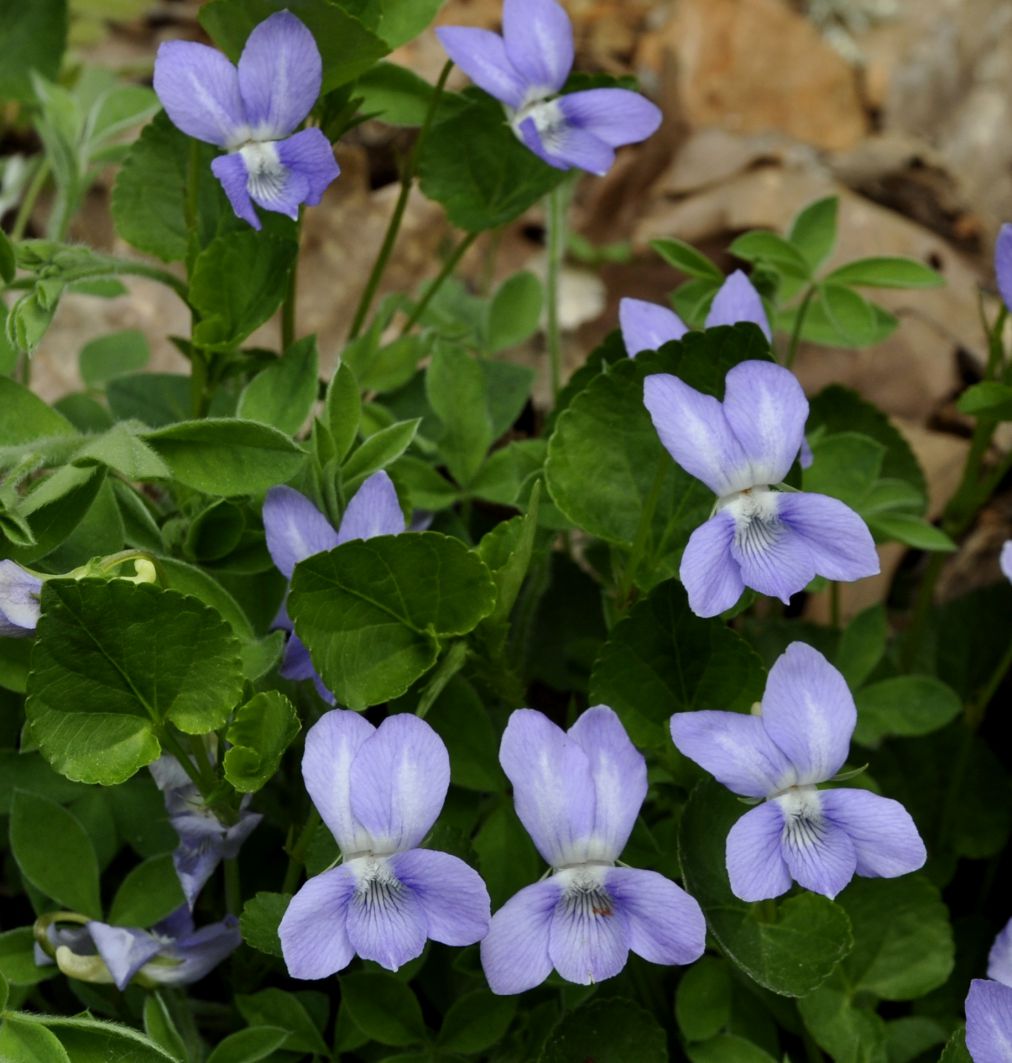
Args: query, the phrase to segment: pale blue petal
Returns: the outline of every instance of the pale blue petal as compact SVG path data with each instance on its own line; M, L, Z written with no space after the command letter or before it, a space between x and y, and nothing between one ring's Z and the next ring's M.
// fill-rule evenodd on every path
M755 324L761 329L768 340L772 339L769 322L759 294L746 275L740 270L735 270L725 280L712 301L705 323L706 328L724 325L731 325L741 322L750 322Z
M775 898L791 889L791 875L784 860L781 843L784 827L784 817L776 802L767 801L744 814L731 828L726 839L725 857L731 892L740 899L749 902Z
M911 817L899 802L861 789L844 788L819 791L825 817L846 832L854 846L857 860L856 869L858 874L869 877L897 877L920 869L926 862L926 848Z
M973 979L965 1002L966 1021L966 1044L974 1063L1008 1063L1012 1058L1012 989L998 982L979 979Z
M22 637L30 635L34 631L40 615L39 597L42 589L42 581L10 560L1 560L0 565L0 637Z
M338 543L359 539L368 539L375 536L398 534L405 530L405 520L394 485L387 473L381 470L366 479L349 502L342 517L338 533Z
M349 906L356 887L355 877L347 866L342 865L309 879L293 897L279 925L278 933L286 966L291 977L308 980L328 977L347 966L354 954L346 926Z
M574 51L572 25L564 8L554 0L505 0L503 7L503 35L506 53L511 65L523 79L526 89L531 95L548 96L561 89L573 65Z
M615 906L626 916L631 950L650 962L665 965L684 965L692 963L701 956L705 948L706 924L699 904L675 883L654 871L618 867L607 870L605 877L605 887Z
M309 128L277 143L276 148L280 163L289 171L305 178L306 190L302 202L312 206L318 204L327 188L341 173L334 155L333 147L319 128Z
M109 970L118 989L123 991L141 967L159 953L163 947L162 943L149 932L139 929L114 926L92 920L86 926L99 954Z
M262 225L257 215L248 191L248 175L245 162L239 152L216 157L211 163L211 170L222 185L235 215L243 220L259 231Z
M1012 581L1012 540L1006 540L1001 548L999 565L1002 572L1009 581Z
M173 985L191 984L203 978L242 944L242 937L237 918L228 915L224 920L204 926L164 948L159 959L172 962L164 963L156 961L144 966L143 973L145 977L160 984Z
M356 953L365 959L373 960L388 970L395 971L421 954L427 941L428 921L421 901L414 892L395 881L386 881L382 888L363 889L361 882L348 907L347 926L348 937Z
M153 81L154 89L173 124L189 136L231 150L249 138L249 129L240 93L237 71L224 55L210 47L195 42L171 41L160 45L156 56Z
M1012 988L1012 920L1010 920L996 938L989 953L987 973L988 977Z
M619 317L622 336L628 355L633 357L645 350L658 350L664 343L681 339L688 330L678 315L666 307L639 299L622 298L619 305Z
M996 243L994 264L998 288L1006 307L1012 310L1012 224L1002 224Z
M488 30L475 28L455 27L437 27L436 33L450 59L468 75L475 84L500 101L514 108L521 107L527 90L524 80L509 62L502 37Z
M549 936L549 953L554 967L561 977L573 983L585 985L595 984L620 973L627 961L630 944L629 920L627 913L615 905L604 889L588 894L582 890L564 887L563 894L553 913Z
M311 556L334 548L339 542L338 534L319 510L305 497L290 487L278 486L268 491L263 507L263 520L268 550L276 566L289 580L297 563Z
M600 88L575 92L562 96L558 102L568 124L586 131L613 148L646 140L658 129L663 117L659 108L640 94L629 90L616 88Z
M455 856L435 850L414 849L392 856L389 863L394 874L418 899L427 921L427 937L450 946L466 946L479 941L488 933L490 917L490 900L484 883L476 871Z
M716 616L735 605L744 589L740 565L730 552L735 536L735 521L728 512L720 511L693 532L685 548L680 565L679 576L686 589L690 607L697 616L706 618Z
M491 992L501 995L516 994L535 987L547 978L552 969L549 947L550 930L555 910L561 899L561 889L553 877L522 889L492 916L488 934L481 942L481 961Z
M817 574L832 580L851 581L879 574L880 562L872 536L863 518L843 502L829 496L808 492L783 492L778 495L778 513L781 519L806 546Z
M762 594L777 598L787 604L792 596L804 589L816 574L815 564L806 539L796 533L792 526L779 519L779 508L787 494L767 492L767 501L775 512L743 517L739 516L736 534L731 546L731 555L739 566L744 584Z
M827 816L818 790L799 798L792 792L776 799L784 814L785 826L782 842L783 857L792 878L802 887L832 899L850 882L857 870L856 848L848 832Z
M520 122L518 129L521 138L527 147L549 165L559 170L580 169L601 176L609 170L614 161L614 149L589 131L568 124L560 111L558 100L541 103L530 115Z

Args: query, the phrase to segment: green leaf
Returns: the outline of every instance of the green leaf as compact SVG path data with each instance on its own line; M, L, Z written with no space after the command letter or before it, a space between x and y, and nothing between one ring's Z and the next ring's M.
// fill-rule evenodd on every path
M704 956L686 970L679 981L675 1001L675 1012L678 1025L686 1039L690 1041L704 1041L713 1037L728 1026L731 1017L732 995L732 984L730 970L726 961L710 956Z
M300 18L313 35L322 58L323 72L321 93L325 94L359 76L390 50L383 40L340 6L327 0L212 0L201 7L198 18L202 26L232 61L236 63L250 33L258 24L277 11L287 9Z
M869 436L854 432L842 432L831 434L820 434L812 443L812 464L801 473L804 491L826 494L839 499L860 512L879 478L886 450L883 444Z
M82 379L88 387L101 389L110 379L143 369L149 361L150 352L146 336L138 330L128 329L104 335L85 344L79 355L79 365Z
M806 1026L819 1046L830 1054L831 1059L840 1063L888 1063L885 1022L873 1011L857 1006L848 993L831 984L819 988L799 1002L799 1009Z
M390 49L395 49L413 39L429 26L445 0L383 0L381 16L377 32Z
M257 1026L231 1034L218 1044L207 1058L207 1063L256 1063L274 1058L276 1050L281 1049L289 1037L289 1032L283 1028L268 1026Z
M751 263L767 263L786 276L807 281L811 275L811 267L799 250L790 242L777 234L765 231L751 231L735 239L728 249L732 255Z
M517 998L497 996L486 989L477 989L454 1001L444 1016L437 1043L443 1051L470 1054L482 1052L496 1044L505 1036L516 1011Z
M487 306L484 328L489 352L495 353L521 343L534 334L540 323L543 301L543 293L541 281L530 272L524 271L511 276L500 286Z
M391 464L402 455L415 438L420 423L419 419L393 423L368 437L347 459L342 469L342 474L345 490L349 495L372 473Z
M495 591L491 575L479 558L459 541L436 533L427 532L347 542L331 551L310 557L295 567L288 607L300 638L306 643L324 682L341 704L359 710L400 695L438 660L441 639L470 632L494 607Z
M136 427L120 422L101 435L91 436L73 456L76 465L93 462L102 464L114 470L130 481L169 479L172 474L168 466L136 433Z
M433 96L433 86L412 71L400 65L388 62L380 62L361 76L355 85L354 94L362 99L361 112L376 116L389 125L415 127L422 126Z
M668 1063L667 1036L650 1013L631 1001L621 998L591 1001L565 1015L556 1025L546 1041L539 1057L539 1063L583 1063L590 1058L596 1063Z
M370 1039L385 1045L406 1046L419 1043L426 1038L426 1030L419 1003L410 987L392 974L366 972L344 975L340 979L342 1000L355 1024Z
M226 740L232 745L225 753L223 764L226 779L238 792L253 792L261 788L277 771L282 755L300 730L300 723L294 707L286 697L277 691L267 691L258 694L238 709L226 733Z
M186 1061L188 1057L186 1046L161 995L153 993L148 995L144 1003L143 1017L145 1034L176 1060Z
M1012 419L1012 385L1002 383L995 381L983 381L968 388L958 399L957 408L962 413L987 419L1004 420Z
M833 271L823 278L825 284L890 288L935 288L945 285L945 279L934 270L913 259L898 257L871 257L851 262Z
M274 1027L288 1031L289 1036L285 1044L289 1050L313 1053L325 1056L329 1054L320 1032L303 1003L296 995L274 988L269 988L252 995L237 994L235 998L236 1007L250 1025Z
M725 841L730 828L746 811L741 803L714 780L704 779L694 789L684 810L679 831L679 854L685 889L701 904L709 930L725 954L759 985L785 996L803 997L824 982L853 946L848 918L842 908L818 894L803 892L778 903L775 922L761 921L755 907L739 900L731 892L725 862Z
M965 1026L961 1023L950 1037L940 1058L939 1063L974 1063L966 1047L965 1034Z
M791 243L799 250L814 272L831 255L836 243L839 196L833 195L816 201L805 207L796 217L792 223L788 237Z
M298 245L294 239L280 239L249 228L217 237L197 256L190 279L189 298L200 319L193 331L193 342L198 346L213 350L229 350L237 346L255 329L269 319L280 304L287 289L287 278L298 252Z
M868 519L869 528L880 538L891 539L921 550L937 552L954 552L957 548L956 543L944 532L913 514L898 512L872 514Z
M31 927L21 927L0 933L0 976L10 985L16 987L35 985L52 977L59 972L55 966L41 966L36 963L34 955L34 934Z
M530 564L538 523L541 489L539 480L532 490L526 514L500 523L481 539L477 551L492 574L496 584L497 595L495 609L483 623L487 627L506 624L514 606Z
M27 1016L21 1013L6 1015L0 1023L0 1058L11 1063L73 1063L57 1037L44 1027L28 1020Z
M683 586L670 580L658 586L645 598L641 599L613 629L595 661L590 683L590 704L609 704L620 717L634 742L660 748L669 742L668 722L672 713L697 709L747 710L761 698L766 677L761 659L749 643L718 619L703 620L690 611Z
M820 300L830 323L848 345L859 347L867 346L875 340L877 328L876 318L871 304L860 295L851 289L838 284L825 282L819 286Z
M55 1035L72 1063L179 1063L174 1057L148 1038L129 1026L83 1017L68 1018L54 1015L40 1015L22 1012L17 1015L18 1023L31 1024L37 1030L45 1030ZM56 1063L64 1057L43 1054L44 1063Z
M181 906L185 901L174 867L171 854L163 854L150 858L132 869L123 879L112 902L108 919L111 924L126 927L150 928Z
M437 440L440 456L459 485L468 486L481 465L494 437L486 402L485 377L478 362L462 348L452 344L439 344L426 373L426 394L431 408L441 422L442 430Z
M55 772L38 753L9 750L0 750L0 815L6 815L10 813L14 792L20 790L61 803L67 803L89 792L85 787L69 780Z
M43 797L19 791L13 797L10 821L10 841L12 853L24 877L40 891L66 908L77 910L93 918L101 918L102 909L99 891L99 870L94 848L88 834L74 815L55 802Z
M271 427L251 421L211 418L198 421L185 421L154 430L142 437L167 463L175 480L211 495L232 496L260 493L295 476L305 460L304 452L284 434Z
M324 411L324 423L330 433L336 453L336 458L339 462L344 459L355 440L361 419L361 403L359 386L353 371L342 362L338 366L328 386Z
M961 701L952 689L936 678L925 675L906 675L885 679L859 690L855 696L858 712L858 721L853 738L862 745L876 747L887 735L916 736L936 731L957 717L962 711Z
M66 0L34 0L27 4L17 0L0 0L0 24L4 27L0 38L0 99L30 102L34 99L31 77L33 72L48 79L55 79L59 72L67 36L68 17Z
M687 243L679 239L673 237L651 240L650 247L670 265L691 277L718 283L723 283L724 276L720 269L707 257Z
M16 258L13 245L7 234L0 230L0 280L7 284L14 280L16 273Z
M223 726L243 689L238 643L224 619L199 601L152 585L114 581L53 579L45 584L29 683L26 710L34 737L46 758L62 774L79 781L115 786L158 757L162 749L157 734L167 721L187 733L202 734Z
M289 435L297 433L308 417L317 398L318 380L318 354L315 336L311 336L295 342L282 358L259 373L243 390L237 408L237 417L270 425Z
M244 941L252 947L266 954L281 957L282 953L278 932L278 926L290 902L292 895L285 893L274 893L261 891L245 903L240 919L240 928Z
M70 422L27 388L7 377L0 377L0 440L5 448L52 436L76 435L76 431Z
M763 1049L739 1035L727 1033L719 1035L705 1042L689 1045L686 1050L691 1063L779 1063Z
M884 606L879 603L864 610L852 619L842 633L834 659L835 666L840 670L851 689L855 690L863 684L885 654L888 634L888 623Z

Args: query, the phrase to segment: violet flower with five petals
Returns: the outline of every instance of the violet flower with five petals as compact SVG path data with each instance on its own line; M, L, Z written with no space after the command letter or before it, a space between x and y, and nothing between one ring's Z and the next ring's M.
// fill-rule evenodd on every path
M345 968L356 953L393 971L422 953L427 938L456 947L480 941L488 929L490 904L486 888L478 873L452 854L419 848L442 808L450 782L449 756L441 739L426 722L408 713L389 717L377 728L353 711L336 709L326 713L307 733L302 769L309 796L341 849L343 863L308 880L293 898L278 928L288 974L299 979L321 979Z
M873 539L863 519L842 501L822 494L773 489L784 479L802 445L809 404L797 380L789 370L770 362L746 360L727 372L724 401L702 394L670 374L653 374L644 380L644 401L662 443L680 467L706 484L718 497L712 517L692 533L683 555L679 573L694 613L703 617L714 617L735 604L746 586L786 602L818 574L832 580L850 581L879 573L879 562Z
M656 872L616 865L648 790L645 758L634 748L614 711L603 705L586 710L566 733L536 710L518 709L511 714L500 748L500 761L513 786L516 813L553 872L550 877L521 890L496 912L481 947L482 964L491 990L498 994L515 994L539 985L553 969L569 981L587 985L616 975L625 967L630 949L651 963L690 964L705 951L705 922L698 903L673 882Z
M973 979L965 1004L966 1024L966 1044L974 1063L1005 1063L1012 1058L1012 919L994 940L988 959L987 979Z
M274 487L268 491L263 508L263 517L267 546L275 565L289 581L298 562L352 540L402 533L405 529L405 521L393 483L386 472L380 471L368 477L348 503L338 529L334 529L325 516L304 496L290 487ZM335 699L313 667L308 649L296 635L284 603L273 625L291 633L282 660L281 675L292 680L312 679L322 699L334 705Z
M26 637L34 633L40 614L40 595L43 581L11 560L1 560L0 565L0 637Z
M173 124L188 135L228 151L212 161L211 169L222 185L236 215L258 230L262 227L253 205L297 219L300 204L319 204L324 191L340 172L329 141L318 127L292 133L311 111L321 91L322 61L313 35L296 16L285 10L271 15L252 30L236 67L218 51L196 42L172 41L160 45L154 67L154 89Z
M743 901L756 901L775 897L789 890L792 881L833 899L855 875L894 878L919 869L925 862L926 850L910 815L898 802L861 789L817 789L818 784L831 780L845 763L857 717L854 700L841 674L815 649L796 641L780 656L770 671L759 714L704 710L674 714L670 726L675 747L738 795L763 801L736 821L726 840L726 862L732 892Z
M503 103L514 134L547 164L561 170L579 168L601 176L612 166L616 147L641 141L653 134L661 123L661 110L636 92L614 88L597 88L558 96L572 68L574 57L572 24L564 8L554 0L503 0L503 35L482 29L456 26L437 28L437 34L449 57L482 89Z

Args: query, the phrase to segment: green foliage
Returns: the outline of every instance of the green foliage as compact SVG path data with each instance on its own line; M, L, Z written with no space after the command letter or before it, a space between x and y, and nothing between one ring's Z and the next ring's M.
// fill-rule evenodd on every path
M291 894L260 892L247 902L240 918L240 928L245 942L260 952L280 957L282 953L277 929L291 899Z
M184 901L183 893L175 873L171 853L152 857L137 865L124 877L113 899L108 916L108 922L118 926L149 928L175 911Z
M315 336L297 342L276 362L257 374L244 389L240 397L237 410L238 417L268 424L289 435L295 435L306 421L316 400L318 388L318 355Z
M641 1063L666 1063L668 1056L665 1033L651 1015L631 1001L619 998L591 1001L567 1015L557 1024L549 1036L539 1058L539 1063L581 1063L591 1057L598 1063L625 1063L634 1059Z
M226 752L223 762L225 777L238 792L253 792L261 788L276 772L282 755L301 729L294 706L283 695L275 691L259 693L238 709L225 735L231 747Z
M4 28L0 44L0 98L30 101L33 96L31 76L33 72L52 79L59 71L67 33L67 0L38 0L29 4L14 0L1 0L0 5L0 23Z
M857 693L858 723L854 737L856 742L873 747L888 735L910 736L926 734L945 726L960 714L962 706L958 696L945 684L931 676L907 675L885 679L863 688Z
M351 1018L368 1038L382 1044L400 1047L421 1043L427 1036L420 1006L411 988L392 974L372 971L342 975L341 980L342 998ZM466 1029L461 1032L465 1038L468 1034Z

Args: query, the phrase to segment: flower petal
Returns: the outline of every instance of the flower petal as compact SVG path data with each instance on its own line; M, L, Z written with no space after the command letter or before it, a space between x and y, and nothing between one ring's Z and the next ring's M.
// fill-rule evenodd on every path
M250 133L239 89L239 81L236 69L222 53L205 45L193 42L171 41L160 45L156 56L153 81L154 89L170 119L182 132L197 139L228 149L235 148L249 138Z
M296 563L311 556L334 548L339 542L338 534L319 510L305 497L290 487L281 486L269 489L263 505L263 519L268 549L277 568L290 580Z
M763 495L742 496L727 507L726 511L736 514L736 534L731 546L731 555L739 566L744 584L760 593L777 598L787 604L792 596L802 590L815 577L815 565L806 541L788 525L779 519L779 506L785 495L767 490ZM753 510L760 506L761 512L745 512L750 506Z
M850 882L857 869L856 848L849 834L826 815L821 793L813 789L808 791L791 791L775 799L784 815L785 825L782 841L782 855L792 878L803 887L832 899Z
M1012 920L1010 920L996 938L989 953L987 973L989 978L996 980L1012 988Z
M349 906L356 887L356 878L345 864L309 879L293 897L278 927L278 933L286 966L291 977L301 979L315 979L327 977L347 966L355 954L346 927Z
M262 225L257 215L248 191L248 175L245 161L239 152L216 157L211 163L211 170L222 186L236 216L247 222L256 230L260 230Z
M339 543L382 535L399 534L405 530L405 520L394 485L387 473L381 470L373 474L365 480L350 500L343 514L338 532Z
M297 17L284 9L270 16L255 27L249 35L238 62L238 85L254 140L278 140L290 134L308 114L319 96L322 80L322 60L313 35Z
M561 977L577 984L590 985L617 975L626 965L630 944L629 920L625 910L616 906L604 889L588 890L577 885L563 886L563 894L553 913L549 937L549 953L554 967ZM575 874L586 875L582 870Z
M605 877L605 887L616 906L626 914L629 932L629 945L631 950L650 962L666 965L685 965L693 962L701 956L705 948L706 924L699 904L674 882L654 871L617 867L608 870Z
M327 188L341 173L334 155L333 147L319 128L309 128L275 144L280 163L291 172L301 175L306 180L307 190L301 202L311 205L318 204Z
M861 789L844 788L819 791L824 815L848 834L855 849L857 861L856 868L858 874L870 877L897 877L919 869L926 862L926 849L915 824L906 809L898 802Z
M966 1021L966 1046L974 1063L1007 1063L1012 1057L1012 989L1000 983L981 979L972 979L965 1005Z
M265 209L284 214L297 221L300 205L309 197L309 180L304 174L287 168L281 160L276 142L252 142L243 146L239 152L247 171L247 190L253 202Z
M563 114L558 100L552 100L540 104L530 110L517 128L521 139L529 149L554 168L562 170L577 168L600 176L605 174L614 162L614 150L589 131L568 124Z
M1012 224L1007 223L1001 226L995 247L995 256L994 265L998 288L1006 307L1012 309Z
M725 858L731 890L738 899L750 902L774 898L788 891L791 886L791 876L783 857L781 842L784 828L784 817L776 802L766 801L743 815L731 828L726 839Z
M570 125L586 130L612 148L644 141L657 130L662 120L662 113L657 106L638 93L630 90L614 88L601 88L574 92L563 96L558 100L561 111Z
M822 494L807 492L783 492L778 497L778 510L780 518L804 541L814 562L816 573L828 579L850 581L877 574L880 570L880 563L873 539L865 522L856 512L839 500Z
M353 761L364 743L375 734L375 728L361 715L350 710L336 709L324 714L307 732L302 767L306 788L312 801L345 854L369 850L372 840L353 812L350 794Z
M749 467L749 486L770 485L780 483L789 471L801 446L809 408L808 402L796 377L788 369L771 362L753 360L739 363L726 376L723 409L726 419L744 454Z
M725 416L720 402L712 396L702 394L673 375L655 373L644 380L644 401L663 445L677 463L691 475L700 480L719 496L725 496L754 485L748 475L748 461Z
M857 716L854 700L843 676L821 653L804 643L793 642L771 667L762 701L762 721L769 736L786 755L796 770L798 784L822 783L837 773L846 760Z
M99 954L109 970L118 989L123 990L142 966L162 950L163 944L149 932L138 929L113 926L97 921L91 921L86 926Z
M514 108L520 108L526 92L526 85L507 57L504 40L501 36L488 30L468 27L437 27L436 33L450 59L468 75L474 83L498 100Z
M568 731L569 738L577 743L587 756L595 798L592 837L588 853L591 859L616 860L626 844L647 793L647 774L645 758L633 745L617 715L608 706L600 705L584 711Z
M768 340L772 339L769 323L760 295L742 270L734 270L725 280L713 298L705 323L706 328L724 325L731 325L741 322L750 322L755 324L761 329Z
M699 710L673 714L670 725L673 742L679 751L711 774L728 789L743 796L764 797L793 783L793 771L786 757L770 738L759 717L748 714L715 710Z
M736 528L734 519L729 513L721 511L694 530L685 548L680 565L679 576L687 591L690 608L698 616L706 618L716 616L730 608L738 601L744 588L740 566L731 553Z
M619 318L623 341L630 358L643 351L659 349L664 343L680 339L688 330L678 315L666 307L639 299L622 298L619 305Z
M595 793L587 755L580 746L539 711L519 708L511 714L501 742L499 760L513 787L514 802L518 816L544 859L555 868L587 860L586 843L593 831L595 814Z
M206 925L164 948L161 954L143 967L141 972L145 978L161 984L174 985L190 984L200 980L242 944L242 938L237 919L231 915L218 922Z
M492 916L488 934L481 942L480 953L485 976L493 993L503 995L519 993L539 985L551 973L552 963L549 954L550 929L555 909L561 898L561 887L552 877L521 890Z
M574 53L572 24L564 8L554 0L505 0L503 7L503 35L506 54L510 63L524 81L525 88L531 97L543 97L559 91L565 82L573 65Z
M443 806L450 780L449 757L443 741L426 722L411 714L400 714L385 719L373 735L366 740L358 750L351 767L351 807L355 817L372 837L374 850L387 852L402 851L417 847L431 828Z
M999 565L1002 572L1008 580L1012 581L1012 540L1006 540L1001 549L999 561Z
M440 851L413 849L391 857L390 865L395 875L419 900L427 922L427 936L436 941L453 946L466 946L479 941L488 933L490 917L490 901L484 882L475 870L456 857Z
M356 952L365 959L373 960L385 968L394 971L422 953L427 937L427 918L420 899L416 894L391 877L381 882L378 888L369 888L361 880L348 908L347 929L349 939Z
M0 565L0 637L21 637L31 634L35 628L40 615L39 597L43 582L10 560L1 560Z

